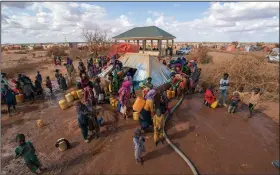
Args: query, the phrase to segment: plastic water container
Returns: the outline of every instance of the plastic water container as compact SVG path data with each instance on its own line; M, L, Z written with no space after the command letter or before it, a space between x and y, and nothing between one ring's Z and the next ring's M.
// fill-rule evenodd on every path
M76 91L72 91L71 94L74 98L74 100L77 100L78 98L77 92Z
M60 100L59 102L59 106L60 106L62 110L64 110L68 108L67 102L64 100Z
M24 102L24 95L22 94L18 94L17 96L16 94L16 99L17 103L21 103Z
M69 93L65 95L65 96L67 103L70 103L74 101L74 97L70 94L72 93Z
M171 90L167 90L167 98L170 99L172 98L172 91Z
M133 110L137 112L139 112L143 109L145 105L145 101L144 98L141 97L137 97L136 100L133 105Z
M63 142L60 142L58 147L59 151L63 151L67 150L67 143L65 141L61 141Z
M43 121L41 120L37 120L37 126L40 128L42 128L44 125Z
M112 86L113 85L109 84L109 91L111 94L112 90Z
M67 106L70 107L74 105L74 101L70 102L67 102Z
M79 99L82 99L83 97L83 93L82 89L78 90L76 92Z
M211 104L211 108L214 108L214 110L217 106L219 101L218 100L216 101Z
M172 97L173 99L175 96L176 92L175 91L171 91Z
M110 97L109 100L109 101L112 106L112 100L114 100L114 97Z
M114 99L112 100L111 101L111 106L114 107L115 107L115 101L118 99Z
M140 116L139 112L133 112L133 120L138 121L139 119L139 114Z
M119 100L117 98L114 103L114 107L118 107Z

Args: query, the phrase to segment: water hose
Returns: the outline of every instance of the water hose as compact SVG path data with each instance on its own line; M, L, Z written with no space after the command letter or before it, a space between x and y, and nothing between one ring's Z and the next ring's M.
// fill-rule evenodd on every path
M178 148L174 145L168 137L165 130L165 125L167 120L170 116L170 114L174 112L177 107L181 104L184 99L184 95L170 111L171 112L167 114L165 118L164 123L163 134L167 143L173 148L175 152L177 152L182 159L187 163L194 175L198 175L198 173L194 166L184 153Z

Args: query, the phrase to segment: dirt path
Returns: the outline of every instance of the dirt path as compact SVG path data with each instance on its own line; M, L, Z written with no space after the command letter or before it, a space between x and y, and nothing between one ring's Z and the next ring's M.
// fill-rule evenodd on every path
M94 173L133 174L190 174L190 170L180 157L167 144L155 147L153 140L152 133L147 133L145 164L142 166L136 163L134 157L134 146L132 140L134 129L139 126L138 122L130 119L126 121L122 120L114 108L108 105L102 105L103 112L101 114L106 123L101 129L101 138L90 143L86 144L82 138L80 130L77 122L75 109L72 107L64 111L59 108L57 104L63 93L57 92L55 96L46 96L46 99L38 100L33 104L26 102L18 106L19 114L15 115L10 118L4 114L1 121L2 146L1 151L1 160L2 174L16 175L21 174L31 174L23 163L23 160L13 160L14 148L16 147L15 140L16 134L21 133L25 134L28 140L32 141L37 151L39 158L42 163L48 170L44 174L90 174ZM62 138L68 139L73 147L65 152L61 152L54 146L57 139ZM42 128L38 128L36 122L39 118L47 125ZM180 147L179 143L175 142L176 145Z
M180 144L180 147L185 154L191 159L201 174L209 173L212 174L254 174L258 173L263 174L275 174L280 172L276 168L271 165L271 161L279 159L279 126L268 117L261 113L256 113L255 117L247 121L243 119L245 112L239 110L237 114L231 115L226 113L226 109L213 109L207 108L203 105L201 95L197 95L192 97L187 97L173 115L168 127L168 134L171 140Z

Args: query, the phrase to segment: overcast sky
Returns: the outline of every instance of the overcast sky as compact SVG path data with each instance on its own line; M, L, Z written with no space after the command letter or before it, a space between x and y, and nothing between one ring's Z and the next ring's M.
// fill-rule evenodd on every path
M58 42L71 41L82 41L80 37L82 29L92 30L98 27L107 31L112 37L136 26L157 26L177 37L176 41L211 42L229 42L233 41L250 42L255 42L259 41L266 42L279 42L279 2L228 2L224 3L214 2L2 2L2 27L1 34L2 44L7 43L33 43Z

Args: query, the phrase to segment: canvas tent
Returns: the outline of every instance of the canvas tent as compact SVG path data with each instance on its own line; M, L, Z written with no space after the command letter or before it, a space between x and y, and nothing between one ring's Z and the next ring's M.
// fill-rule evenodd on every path
M168 82L171 72L168 68L159 62L158 62L157 58L151 55L139 53L126 53L126 54L119 58L119 61L123 62L122 63L124 68L132 68L137 69L133 77L133 80L135 84L136 88L140 82L146 81L145 80L149 77L153 78L152 79L152 83L154 87L158 87ZM98 76L100 77L104 77L106 76L105 72L110 72L110 68L112 71L112 67L110 65L103 73Z

